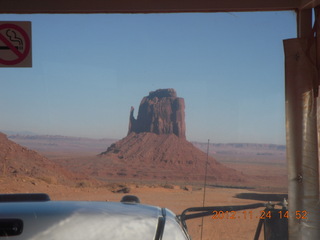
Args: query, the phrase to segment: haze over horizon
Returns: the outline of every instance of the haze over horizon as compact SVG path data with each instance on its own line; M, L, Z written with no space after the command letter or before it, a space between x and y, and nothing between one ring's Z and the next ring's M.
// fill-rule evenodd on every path
M19 15L9 14L1 14L0 21L32 21L33 61L33 68L0 68L0 110L1 114L0 129L4 131L27 131L42 135L55 135L96 138L109 138L120 139L126 136L128 129L130 107L134 106L137 112L141 99L151 91L161 88L175 88L178 96L185 99L186 129L187 139L191 141L206 142L208 138L213 143L260 143L285 144L284 95L284 61L282 40L296 36L295 16L293 12L261 12L257 13L197 13L175 14L94 14L77 15L73 14L60 15L26 14Z
M112 138L106 137L98 138L83 136L74 136L59 134L40 134L35 132L25 131L21 131L1 130L0 128L0 133L3 133L7 135L12 140L9 136L25 137L46 137L50 138L51 137L55 137L60 138L58 137L64 138L77 139L81 140L82 139L102 140L104 139L109 140L113 140L117 141L127 136L124 136L120 138ZM285 144L264 143L246 142L213 142L209 139L205 139L200 141L187 139L189 141L193 143L207 144L209 140L209 143L214 145L217 144L217 145L222 144L260 144L285 146Z

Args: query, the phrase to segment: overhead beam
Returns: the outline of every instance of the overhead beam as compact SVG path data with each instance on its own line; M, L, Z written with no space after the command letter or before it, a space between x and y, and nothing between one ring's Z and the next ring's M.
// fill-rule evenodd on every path
M300 0L134 0L136 1L130 0L0 0L0 13L159 13L182 12L228 12L251 11L266 11L289 10L299 9Z
M320 0L301 0L301 5L300 3L299 9L309 9L314 8L318 6L320 6Z

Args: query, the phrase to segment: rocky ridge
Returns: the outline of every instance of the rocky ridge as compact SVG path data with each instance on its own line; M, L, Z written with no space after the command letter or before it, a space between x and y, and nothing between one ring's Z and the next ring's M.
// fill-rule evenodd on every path
M8 139L6 135L0 132L0 170L2 178L23 177L29 177L39 179L51 183L66 182L70 178L74 176L69 172L53 162L42 156L37 152L29 149L18 144Z

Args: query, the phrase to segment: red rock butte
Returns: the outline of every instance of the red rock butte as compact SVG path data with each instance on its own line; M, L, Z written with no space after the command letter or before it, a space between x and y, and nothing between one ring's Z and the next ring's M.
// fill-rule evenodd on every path
M181 181L203 181L205 173L206 160L208 160L207 179L212 183L217 183L242 184L246 182L246 176L238 171L227 167L216 161L213 157L209 157L203 152L186 140L185 133L186 129L184 115L184 98L178 98L175 89L160 89L149 93L149 95L143 98L140 105L137 120L133 115L133 108L131 108L128 135L124 138L111 145L106 151L99 154L99 159L91 164L89 168L93 172L90 174L100 178L108 176L115 178L139 179Z
M185 131L186 131L185 120L185 115L184 111L185 107L184 99L177 97L176 91L173 89L157 89L159 90L149 92L149 95L144 97L141 102L139 108L137 119L134 118L134 109L135 108L131 107L129 124L129 128L128 135L133 132L136 133L149 132L159 134L174 134L181 138L186 138Z

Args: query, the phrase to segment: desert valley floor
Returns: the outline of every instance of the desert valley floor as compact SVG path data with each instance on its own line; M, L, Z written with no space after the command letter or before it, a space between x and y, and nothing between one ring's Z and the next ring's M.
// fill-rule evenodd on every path
M71 182L64 184L53 178L36 178L28 176L16 176L6 177L3 172L0 179L0 193L43 192L49 194L52 200L108 201L120 201L123 195L130 194L138 196L143 204L155 205L168 208L177 214L190 207L202 206L203 196L203 182L194 183L187 181L156 181L141 178L134 181L120 178L101 181L94 179L75 176ZM242 205L261 202L265 203L270 200L277 202L282 200L287 192L286 188L287 184L286 176L285 149L273 146L240 144L241 145L210 145L210 154L221 163L242 173L249 178L252 176L253 181L247 181L246 186L239 187L236 182L234 186L207 182L205 206ZM105 150L112 140L99 140L70 139L62 137L54 140L47 137L41 140L34 138L27 139L15 136L10 139L39 153L68 171L74 170L74 163L93 160L96 154ZM252 218L245 218L241 216L237 219L213 219L209 217L204 218L203 239L253 239L258 222L259 213L263 208L253 210ZM189 232L194 240L200 239L201 219L187 221ZM206 144L192 143L202 150L206 148Z

